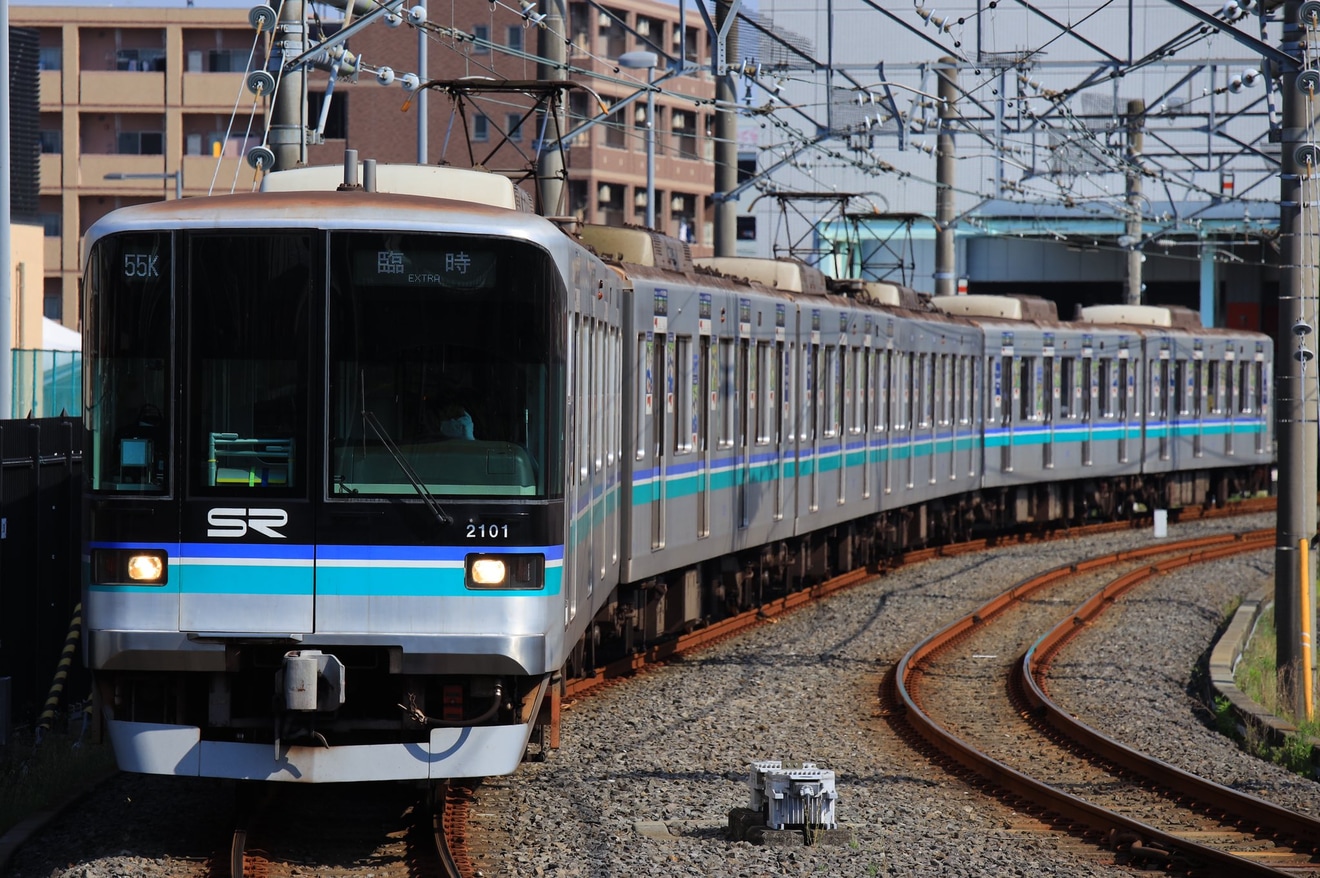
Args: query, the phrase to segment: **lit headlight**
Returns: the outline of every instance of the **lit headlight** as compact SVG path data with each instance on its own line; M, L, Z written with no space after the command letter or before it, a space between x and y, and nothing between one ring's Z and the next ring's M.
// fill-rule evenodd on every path
M166 552L162 550L126 549L97 549L92 552L92 584L107 585L164 585L167 580L168 565Z
M143 582L155 582L161 580L164 570L164 561L159 555L151 554L136 554L129 556L127 568L129 578L134 581Z
M539 554L473 554L466 557L466 586L470 589L540 589L544 583L544 556Z

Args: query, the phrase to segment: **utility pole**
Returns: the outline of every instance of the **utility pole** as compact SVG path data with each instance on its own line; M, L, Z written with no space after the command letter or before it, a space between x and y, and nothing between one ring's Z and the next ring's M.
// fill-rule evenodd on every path
M716 42L723 42L723 52L717 49L716 56L715 168L714 233L714 256L731 256L736 254L736 202L727 196L737 187L737 115L734 110L737 100L734 71L740 66L736 18L736 3L731 0L716 0Z
M569 207L566 196L566 172L564 157L566 145L559 140L565 129L565 109L562 104L567 92L561 91L546 97L542 128L544 133L537 161L537 183L540 208L545 216L563 216L568 214ZM548 0L545 5L545 17L539 30L539 51L538 78L544 81L552 80L561 81L566 79L567 46L560 34L565 32L567 19L564 8L564 0Z
M1141 250L1142 230L1142 178L1140 164L1144 143L1143 127L1146 107L1143 99L1133 99L1127 103L1127 144L1126 199L1128 211L1125 225L1127 273L1124 304L1139 306L1142 302L1142 254Z
M955 215L954 185L956 172L955 167L956 159L953 126L957 116L956 110L958 73L957 60L951 57L940 58L937 69L940 125L937 140L936 243L934 280L936 296L951 296L957 294L955 232L953 226Z
M305 73L301 64L291 69L286 69L279 80L278 91L272 106L268 142L274 155L274 167L266 170L288 170L306 162L306 118ZM286 0L280 7L276 36L279 52L274 55L282 66L290 59L300 56L304 52L305 17L303 0Z
M1308 97L1316 91L1320 75L1311 69L1303 73L1295 62L1281 67L1280 86L1282 126L1281 147L1279 314L1275 402L1279 473L1275 560L1276 663L1280 695L1294 706L1295 716L1302 718L1312 682L1309 668L1302 668L1302 632L1311 628L1301 609L1315 604L1309 598L1315 582L1314 553L1303 552L1301 544L1315 536L1317 519L1316 400L1306 394L1306 365L1314 356L1314 313L1308 315L1307 299L1314 298L1314 244L1303 235L1307 229L1316 229L1317 213L1313 199L1308 204L1303 186L1307 175L1316 171L1316 145L1308 142ZM1289 0L1284 5L1282 50L1294 59L1301 57L1304 43L1320 34L1320 22L1301 19L1303 7L1315 7L1313 3Z

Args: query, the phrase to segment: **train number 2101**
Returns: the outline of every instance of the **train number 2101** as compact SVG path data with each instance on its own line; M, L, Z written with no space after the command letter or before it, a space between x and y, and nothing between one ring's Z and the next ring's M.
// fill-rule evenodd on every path
M489 539L502 538L507 539L509 535L509 529L507 524L468 523L466 534L468 539Z

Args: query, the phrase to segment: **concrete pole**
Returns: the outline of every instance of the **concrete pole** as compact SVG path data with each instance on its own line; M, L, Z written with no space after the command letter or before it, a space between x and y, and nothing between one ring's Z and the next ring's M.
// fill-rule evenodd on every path
M546 143L541 145L536 176L541 213L547 216L563 216L568 214L569 208L566 196L566 174L563 152L564 145L556 140L565 130L565 108L559 100L567 100L567 92L560 92L552 104L548 95L543 121ZM566 79L567 46L562 35L566 32L566 17L563 0L548 0L545 6L545 18L539 31L539 56L543 59L538 65L538 78L546 81Z
M937 68L940 125L937 140L937 166L935 271L934 275L935 295L948 296L957 294L955 231L952 225L956 215L954 194L956 153L952 127L957 116L956 108L958 71L956 58L944 57Z
M1143 152L1145 103L1142 99L1133 99L1127 103L1127 148L1126 197L1128 213L1125 225L1125 235L1129 240L1126 256L1127 269L1124 304L1139 306L1142 302L1142 254L1140 244L1142 237L1142 178L1137 166Z
M717 71L714 154L715 158L714 245L714 256L732 256L736 254L736 202L726 196L737 187L737 115L733 109L737 101L736 86L732 71L740 66L737 29L737 24L733 23L728 29L725 41L725 69ZM716 31L723 31L725 22L731 17L731 3L727 0L716 0Z
M1312 591L1315 579L1313 561L1302 571L1300 542L1316 535L1317 462L1314 441L1316 434L1316 402L1305 394L1305 363L1297 354L1315 349L1314 315L1307 315L1306 298L1317 292L1306 285L1314 255L1314 245L1303 238L1302 230L1316 228L1317 208L1304 204L1303 176L1307 171L1296 153L1306 141L1307 122L1306 101L1298 89L1298 66L1290 66L1280 72L1282 129L1281 152L1279 314L1275 397L1278 452L1278 494L1275 559L1276 657L1280 695L1300 717L1305 715L1305 691L1301 678L1302 588ZM1301 0L1288 0L1284 7L1283 50L1296 58L1304 35L1300 22Z
M268 143L275 156L274 170L288 170L306 162L306 137L305 72L300 68L295 71L287 71L279 80L278 91L272 106L272 118L269 132ZM285 0L281 8L276 37L282 50L277 56L280 63L300 55L304 49L305 17L303 0Z
M3 272L0 282L0 421L14 417L12 409L13 360L12 295L13 276L11 230L12 223L10 121L10 73L11 55L10 51L9 0L0 0L0 70L3 74L0 78L0 176L0 227L0 268Z

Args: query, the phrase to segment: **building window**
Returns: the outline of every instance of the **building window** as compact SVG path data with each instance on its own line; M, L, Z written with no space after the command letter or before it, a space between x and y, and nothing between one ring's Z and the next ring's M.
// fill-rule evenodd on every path
M116 69L122 71L148 71L163 72L165 68L166 55L164 49L141 48L137 49L119 49L116 53Z
M348 117L347 106L349 95L344 89L332 94L323 132L323 137L327 139L347 139ZM308 102L309 124L319 125L325 95L325 91L308 91Z
M232 72L246 72L251 55L248 51L233 49L213 49L208 52L207 58L206 71L223 73Z
M62 70L62 47L58 46L52 46L50 47L40 47L38 51L38 66L40 71L58 71Z
M486 54L490 52L489 44L490 40L490 29L489 25L475 25L473 28L473 34L475 41L472 51L473 54Z
M624 128L627 117L627 108L623 111L612 113L604 124L605 130L605 145L617 148L627 148L627 138Z
M756 216L743 216L741 215L736 217L736 234L737 240L752 241L756 240L757 236Z
M43 316L58 323L63 321L63 300L61 279L57 278L46 278L43 291Z
M43 228L44 237L60 238L62 234L62 215L58 212L44 212L39 215Z
M756 175L757 171L756 155L753 153L740 153L737 159L737 182L740 184L746 182Z
M484 115L479 114L474 116L472 126L472 140L475 142L486 142L489 138L489 119Z
M522 138L521 126L522 122L522 114L516 113L511 113L506 115L506 121L507 139L512 142L519 142Z
M62 131L58 129L41 129L39 132L40 152L44 154L62 154Z
M120 132L117 136L117 154L128 155L163 155L163 136L162 132L143 131L141 132Z
M510 50L521 52L524 47L524 31L522 25L516 25L507 27L507 45Z
M680 157L686 159L697 159L696 114L684 111L682 112L673 112L671 115L674 147Z

